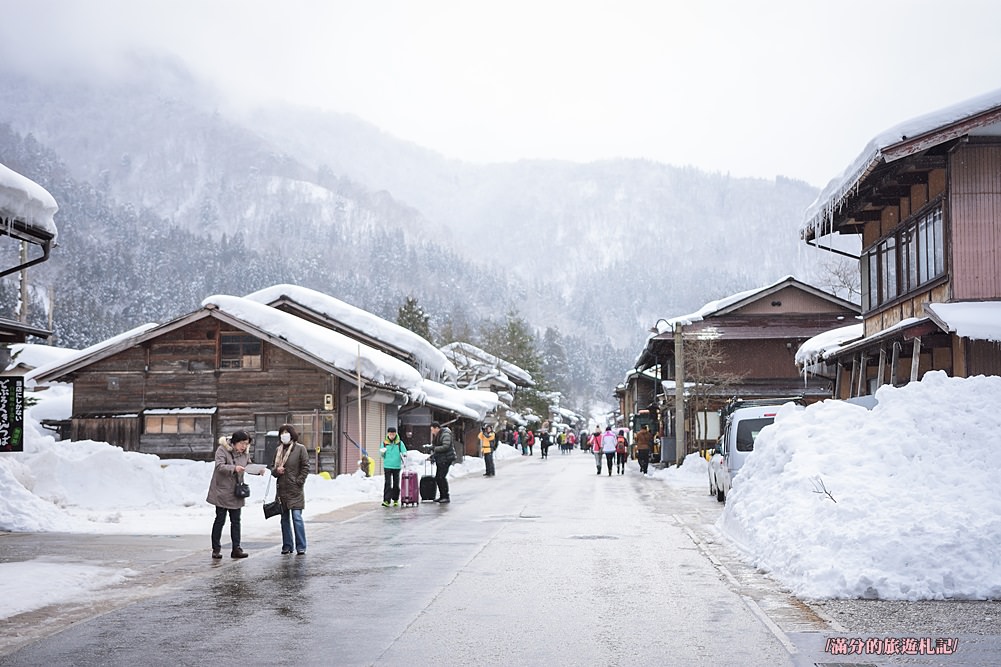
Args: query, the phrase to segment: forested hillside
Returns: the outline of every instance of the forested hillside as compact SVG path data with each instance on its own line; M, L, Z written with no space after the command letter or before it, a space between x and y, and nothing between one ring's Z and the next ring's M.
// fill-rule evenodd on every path
M414 297L429 316L436 343L459 337L480 343L493 327L522 320L535 334L545 367L566 395L609 397L656 319L690 312L710 300L769 283L789 273L810 282L816 260L796 234L803 211L817 193L808 184L787 179L741 179L639 160L618 160L587 164L535 161L488 165L461 164L387 135L353 117L284 107L236 114L184 72L150 60L133 80L52 82L0 70L5 105L0 114L0 161L45 186L58 201L59 246L50 261L30 274L40 296L51 290L58 344L75 347L91 344L136 325L186 314L213 293L243 294L280 281L310 286L393 320L405 298Z

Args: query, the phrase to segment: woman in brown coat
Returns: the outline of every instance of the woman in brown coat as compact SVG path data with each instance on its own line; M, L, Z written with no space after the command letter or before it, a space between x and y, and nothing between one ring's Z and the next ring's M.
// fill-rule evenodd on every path
M230 530L232 547L231 558L244 558L248 555L241 549L241 510L245 503L245 498L235 496L236 485L243 482L243 475L247 465L251 462L248 450L250 438L245 431L237 431L229 438L221 437L215 455L215 464L206 500L217 508L211 534L212 558L222 558L221 549L221 537L228 513L230 521Z
M282 554L290 554L293 550L293 536L295 550L298 555L305 555L307 545L302 514L305 505L304 486L309 473L309 456L305 447L298 442L298 433L292 424L285 424L278 430L280 443L276 453L272 474L277 480L277 495L281 502Z

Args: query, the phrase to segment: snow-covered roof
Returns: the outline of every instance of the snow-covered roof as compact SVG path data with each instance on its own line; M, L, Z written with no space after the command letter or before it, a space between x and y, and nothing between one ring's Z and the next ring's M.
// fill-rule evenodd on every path
M1001 120L1001 90L996 90L896 125L874 137L841 175L831 180L807 209L801 236L824 236L832 219L845 201L865 178L881 163L889 163L927 149L931 145L922 139L931 134L937 135L933 146L967 134L1001 134L997 125Z
M960 337L975 340L983 340L1001 342L1001 302L954 302L952 303L932 303L926 304L925 309L933 320L943 329Z
M318 359L348 374L359 373L364 380L405 390L417 397L422 378L419 372L407 363L342 334L250 299L225 295L214 295L203 300L202 307L213 308L274 337L280 339Z
M835 296L800 281L793 276L789 275L765 286L736 293L718 300L708 302L695 312L668 319L659 319L654 327L658 330L650 337L673 331L675 326L679 325L683 327L715 315L720 314L746 302L750 302L772 291L794 284L803 289L822 295L832 300L840 300Z
M58 369L71 366L76 367L83 365L113 349L130 347L134 344L133 340L160 325L156 323L148 323L134 328L78 351L72 351L64 356L54 357L46 363L25 374L26 384L30 387L36 378L41 378Z
M67 360L77 354L77 350L53 346L27 343L17 343L10 345L10 352L12 360L5 370L8 372L20 367L30 370L56 362Z
M461 342L453 342L441 347L441 351L457 365L466 368L482 365L498 369L515 382L524 386L534 386L535 382L529 372L509 362L499 358L469 343Z
M625 374L623 382L615 388L624 388L629 385L630 381L637 377L641 376L653 381L658 381L660 372L659 364L655 364L641 370L634 367L627 370Z
M794 361L801 366L807 366L815 364L835 353L843 346L861 339L864 335L864 323L857 323L823 332L805 341L798 349Z
M858 311L858 306L820 289L803 282L790 275L762 287L736 293L718 300L708 302L698 310L692 313L668 319L659 319L647 339L646 345L634 363L635 368L640 365L649 348L651 340L673 331L676 326L684 327L713 316L724 314L786 287L795 286L803 290L830 300L833 303L839 303L846 308Z
M147 415L209 415L217 413L217 407L185 407L183 408L165 408L147 409L143 411Z
M422 378L419 372L407 363L346 336L296 316L248 299L225 295L214 295L202 301L203 310L240 328L324 366L344 378L353 379L358 373L366 384L373 384L404 392L416 401L423 398L420 387ZM162 325L148 324L124 333L85 349L68 359L38 368L26 375L27 380L62 376L99 358L113 354L155 337L166 331L182 326L203 312L197 311Z
M424 402L429 405L452 412L461 416L478 421L483 421L487 414L498 407L500 401L494 392L478 390L459 389L426 379L421 383L421 388L424 394Z
M932 322L942 330L967 339L1001 342L1001 302L955 302L951 303L932 303L924 304L928 317L912 317L903 319L892 326L864 337L864 324L860 323L826 331L806 341L797 351L795 360L798 365L805 367L820 363L845 351L849 351L874 339L892 335L896 332Z
M331 296L312 289L290 284L279 284L248 294L246 299L264 304L272 304L286 298L322 316L404 353L411 355L418 364L428 369L434 378L454 379L457 375L456 368L443 352L421 336L397 324Z
M45 232L55 238L57 231L53 216L58 210L58 205L49 192L33 181L0 163L0 219L6 226L16 219L28 226Z

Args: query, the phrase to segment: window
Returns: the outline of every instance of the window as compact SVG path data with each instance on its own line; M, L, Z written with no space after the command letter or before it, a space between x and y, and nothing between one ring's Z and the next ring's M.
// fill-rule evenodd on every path
M861 262L864 301L863 308L869 310L902 296L943 275L945 271L944 233L941 201L936 206L917 215L893 234L882 240L864 253Z
M223 333L220 337L220 369L262 369L262 342L251 335Z
M288 422L288 415L285 413L260 413L255 415L255 432L259 434L266 434L269 432L277 431L282 425Z
M774 417L762 417L764 418L744 419L739 421L737 426L736 439L736 445L737 451L746 452L753 451L754 442L762 429L774 422Z
M212 432L212 416L207 414L203 415L157 414L148 414L144 415L145 422L144 431L148 434L208 434Z
M300 442L312 451L319 443L321 447L329 448L333 444L334 417L333 413L294 413L291 422L300 434Z

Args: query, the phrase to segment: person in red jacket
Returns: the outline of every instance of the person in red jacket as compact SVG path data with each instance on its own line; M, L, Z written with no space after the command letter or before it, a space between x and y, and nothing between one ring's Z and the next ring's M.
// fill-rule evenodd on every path
M624 474L628 453L628 441L627 441L624 429L619 429L616 441L616 466L618 474Z

